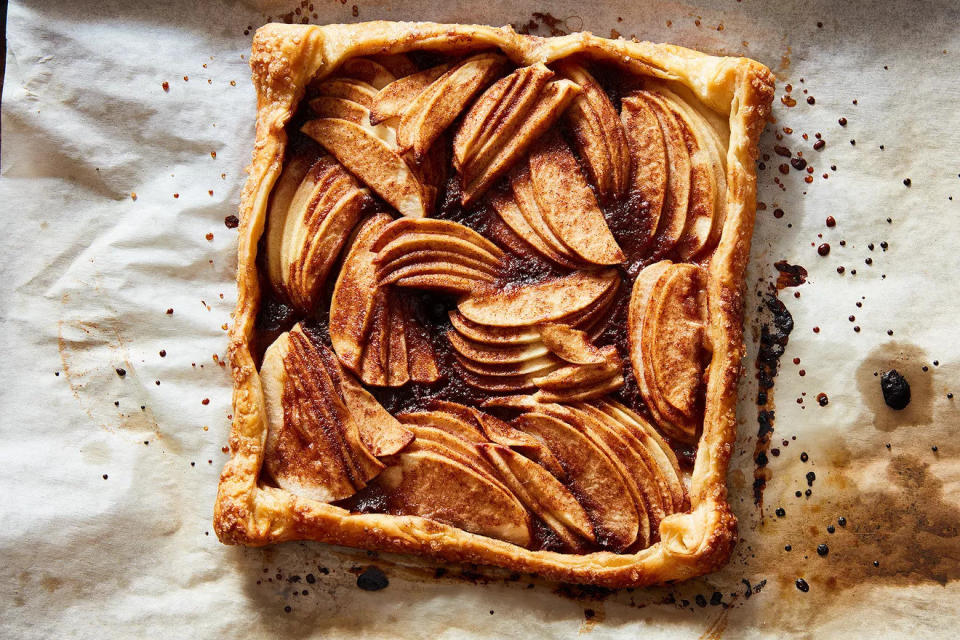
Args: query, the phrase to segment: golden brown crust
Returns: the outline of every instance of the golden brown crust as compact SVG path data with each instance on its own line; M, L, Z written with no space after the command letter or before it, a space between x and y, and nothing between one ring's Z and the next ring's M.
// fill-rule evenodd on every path
M715 570L726 562L736 538L736 521L726 501L726 470L736 437L736 392L744 350L742 324L744 275L755 216L756 181L754 169L757 142L769 114L773 93L773 76L767 68L749 59L711 56L680 47L600 38L584 32L550 39L519 35L508 27L376 22L350 25L305 26L268 24L256 32L250 61L258 98L255 148L240 206L240 233L238 253L238 300L230 336L229 356L234 382L234 414L230 441L231 457L221 475L214 516L215 530L222 543L258 546L286 540L312 540L367 549L420 554L446 561L496 565L553 579L614 587L637 586L688 578ZM529 550L418 517L352 513L335 506L299 497L280 489L258 485L266 431L263 392L250 347L261 294L257 277L256 250L264 227L268 197L278 176L286 143L285 128L311 79L327 75L347 58L424 49L456 53L497 48L518 64L548 63L575 53L621 65L633 72L679 83L691 91L704 105L729 119L726 215L720 241L709 264L707 336L712 349L706 396L706 412L690 489L691 512L667 516L661 524L661 541L635 554L594 553L581 555Z

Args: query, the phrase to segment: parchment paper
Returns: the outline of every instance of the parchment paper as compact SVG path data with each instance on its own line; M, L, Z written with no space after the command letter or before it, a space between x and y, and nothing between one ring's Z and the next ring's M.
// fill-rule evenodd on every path
M396 558L306 543L247 550L222 546L211 532L212 507L229 427L230 379L221 361L234 295L236 232L223 224L236 207L253 140L254 100L246 60L253 29L300 6L201 2L142 3L15 0L8 9L6 80L3 88L0 262L0 476L5 490L0 505L0 636L7 638L92 637L570 637L827 637L954 637L960 620L960 446L957 441L960 371L957 312L960 308L960 119L957 115L960 21L957 3L711 2L698 7L676 2L505 1L349 3L315 0L300 13L317 23L380 19L524 24L535 11L549 11L563 30L585 29L755 57L779 75L775 116L762 143L766 159L747 292L748 354L740 404L741 433L729 481L742 537L730 566L717 574L674 586L615 593L560 588L521 576L484 578L456 569L439 578L431 568L403 568ZM776 420L762 509L753 502L757 418L754 358L766 311L758 312L781 259L808 269L807 283L779 292L795 323L774 390ZM897 414L884 406L876 373L895 366L913 387L911 407ZM383 592L358 590L355 573L370 564L382 568L391 582ZM780 173L775 145L801 152L813 169ZM788 82L797 106L781 103ZM818 131L827 144L813 150Z

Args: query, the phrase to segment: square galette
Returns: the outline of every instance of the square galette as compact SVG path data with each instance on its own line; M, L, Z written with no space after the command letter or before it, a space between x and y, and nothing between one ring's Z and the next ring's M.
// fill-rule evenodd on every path
M681 579L712 571L727 561L736 537L736 521L727 503L725 476L736 433L736 393L743 352L743 280L755 215L755 147L770 110L774 80L767 68L749 59L711 56L675 46L598 38L586 32L545 39L485 26L377 22L320 26L266 25L255 35L251 64L258 100L255 150L240 208L238 299L229 347L235 394L230 459L221 476L215 516L216 533L224 543L258 545L287 540L313 540L366 549L418 554L440 561L495 565L556 580L619 587Z

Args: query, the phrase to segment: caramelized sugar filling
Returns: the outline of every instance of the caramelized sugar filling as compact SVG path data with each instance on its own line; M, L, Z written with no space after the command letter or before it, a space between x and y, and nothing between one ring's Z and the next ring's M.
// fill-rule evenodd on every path
M595 348L614 347L622 362L622 383L605 397L620 403L656 427L663 408L649 407L635 371L630 349L641 350L631 340L631 293L636 277L648 267L663 260L705 266L712 253L712 247L683 259L684 246L650 230L649 217L651 205L643 191L632 187L617 197L617 179L607 176L604 194L593 179L587 181L613 239L622 252L622 260L613 266L617 279L609 305L588 332ZM407 323L407 344L416 338L432 346L439 375L437 382L409 381L399 386L363 385L377 401L393 416L435 409L437 401L447 401L478 409L493 397L532 393L528 391L493 391L476 386L447 335L456 331L449 316L458 309L459 295L434 288L396 286L391 288L413 321ZM571 273L571 268L548 258L510 227L492 203L512 198L516 188L516 170L499 175L481 197L473 197L465 207L460 175L452 165L440 170L447 175L436 187L435 203L428 217L462 224L502 249L491 288L501 291L551 281ZM353 240L348 238L317 292L311 313L295 310L288 291L278 290L267 275L268 231L260 241L258 262L262 295L253 342L258 366L267 348L297 324L312 343L335 352L330 329L330 307L336 281ZM575 549L558 534L558 525L545 522L553 516L530 511L530 548L582 553L599 550L634 551L640 543L616 545L598 528L594 540L580 539ZM353 512L403 514L406 501L376 478L350 496L334 503ZM643 78L627 76L622 69L602 63L584 64L618 115L624 98L646 88ZM325 150L299 130L318 116L309 104L316 97L317 83L313 83L288 129L287 163L292 158L320 159ZM570 118L559 118L544 135L556 136L571 151L582 176L593 176L598 169L587 165ZM670 429L659 430L684 474L689 474L696 454L696 437L683 440L669 437ZM358 204L360 221L379 211L402 217L372 188ZM416 51L406 58L419 70L457 63L460 59ZM598 506L571 478L565 488L593 514ZM514 406L490 406L482 410L509 421L522 413ZM704 379L696 388L696 423L702 421ZM497 76L501 80L517 70L503 60ZM465 117L461 112L447 128L452 133L462 128ZM709 350L699 347L697 367L703 372ZM643 384L672 384L669 374L651 382L649 372ZM687 503L674 496L675 506L667 505L666 514ZM669 492L661 487L649 490L665 495L662 500L670 503ZM434 144L450 144L449 134L443 134ZM385 465L398 464L395 456L382 459ZM579 257L559 258L581 265ZM655 530L642 546L656 540ZM603 269L597 265L583 265L590 269ZM655 507L650 514L656 523Z

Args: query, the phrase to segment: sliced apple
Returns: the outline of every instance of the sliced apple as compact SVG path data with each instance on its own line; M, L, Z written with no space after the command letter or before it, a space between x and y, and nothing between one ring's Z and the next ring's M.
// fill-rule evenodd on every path
M579 551L583 545L583 541L596 542L593 527L587 513L568 489L541 466L506 447L489 444L480 445L479 449L495 467L504 483L526 506L552 529L570 551Z
M667 188L656 234L657 240L662 250L674 247L680 239L686 226L690 197L692 164L687 146L684 127L660 96L654 93L643 91L642 95L656 115L662 131L666 150L667 180Z
M381 284L386 285L416 276L428 275L445 276L473 281L494 282L496 277L486 272L453 262L442 261L429 262L418 264L412 264L395 269L381 276ZM459 293L470 293L475 287L471 287ZM441 287L442 290L446 290L450 287Z
M322 96L317 98L312 99L309 103L311 109L316 116L320 118L340 118L361 125L369 124L369 117L370 111L366 108L359 104L345 99L332 97Z
M416 319L412 303L409 298L401 297L401 300L405 306L404 317L406 322L405 333L408 366L411 381L423 383L433 383L441 378L431 338L425 327Z
M330 502L351 496L384 468L362 442L358 425L341 399L338 391L323 365L316 347L298 326L282 335L266 351L261 371L268 428L265 441L264 464L267 471L282 488L302 496L325 502Z
M283 242L290 205L293 199L311 168L315 167L317 162L316 157L308 153L290 154L285 161L280 175L270 195L267 216L267 271L275 290L285 296L283 283L285 270L282 255Z
M545 220L545 215L538 203L529 168L529 163L524 162L518 165L511 171L510 178L511 191L525 221L534 231L541 240L555 252L574 264L581 264L581 260L554 232Z
M413 434L395 418L348 372L342 370L336 358L331 358L340 374L339 384L345 404L359 426L361 439L373 455L380 457L395 454L404 448L413 438Z
M590 178L603 199L612 200L624 197L629 182L631 159L623 124L608 96L584 67L574 62L565 60L557 64L558 72L581 87L581 94L576 97L567 111L566 116L580 156L583 160Z
M541 341L538 328L532 326L518 327L501 327L489 326L473 322L464 317L461 313L452 309L448 314L452 325L460 335L475 342L496 345L523 345Z
M499 484L499 480L495 470L486 459L482 457L476 445L444 430L431 426L422 426L415 425L408 427L420 444L429 443L438 444L444 448L437 451L448 455L452 453L458 460L482 474L487 475L490 479Z
M419 163L434 142L459 115L476 93L491 83L506 62L506 58L500 54L482 53L468 58L454 66L416 96L403 110L397 132L397 140L401 151L411 150Z
M467 359L455 353L456 358L460 365L468 371L482 376L497 377L503 377L526 376L532 379L539 375L543 375L561 366L563 362L551 354L515 363L486 364Z
M546 371L536 372L530 375L495 376L476 374L465 369L461 372L461 377L467 384L480 390L497 393L518 393L536 388L532 381L533 377L538 373L542 373Z
M540 464L556 478L562 481L567 479L565 472L557 459L541 441L530 435L514 428L507 423L494 416L474 410L482 431L490 441L516 450Z
M582 260L595 264L608 265L616 264L624 260L624 256L607 225L602 212L593 193L582 174L573 153L558 134L543 136L534 144L529 155L530 176L537 203L546 223L557 238Z
M630 196L628 202L634 217L641 225L642 234L646 242L652 241L656 234L666 197L668 180L667 153L663 130L653 107L643 91L625 96L621 102L621 118L626 134L632 161L630 179Z
M567 80L548 81L555 75L541 63L520 69L492 85L474 104L465 117L454 139L454 165L462 175L462 204L466 206L483 194L492 182L508 170L522 155L530 145L556 121L579 91L579 86Z
M374 251L381 251L389 244L405 235L412 233L432 234L456 238L472 244L485 251L485 255L493 265L504 255L502 250L494 244L472 229L462 224L447 220L429 218L427 219L398 219L378 237L374 247Z
M621 374L616 374L612 376L600 378L597 382L579 387L565 387L554 390L540 389L533 395L539 402L581 402L601 398L621 388L625 381ZM591 367L595 365L578 365L582 367Z
M371 327L377 288L376 266L374 262L375 254L371 249L377 236L393 219L390 215L382 213L367 219L358 229L340 271L331 299L329 317L329 327L331 343L341 362L355 374L360 375L363 352Z
M378 262L378 275L381 279L400 268L416 264L431 263L452 263L484 272L488 275L493 276L497 275L497 269L488 262L483 261L454 252L438 250L426 249L396 256L388 262Z
M404 109L423 91L437 79L449 70L452 64L442 64L437 66L402 77L381 89L374 98L370 118L371 123L376 124L399 116Z
M562 359L573 364L602 364L606 358L605 354L592 343L587 333L564 324L558 323L548 323L539 326L540 335L545 347Z
M413 217L422 217L427 213L422 185L404 161L390 145L367 128L340 118L321 118L304 123L301 130L319 143L338 159L349 170L403 215Z
M537 253L562 266L572 269L577 268L577 263L562 254L549 245L526 219L523 213L514 198L502 193L494 195L491 199L491 203L501 219L510 229L513 233L531 246Z
M371 86L378 91L396 80L395 75L386 67L377 61L367 58L352 58L343 63L337 73L340 76L357 79Z
M377 289L374 295L374 301L371 316L371 324L363 350L360 368L360 379L366 384L376 386L389 386L390 368L389 352L391 327L389 306L387 302L387 291L383 289Z
M399 294L395 291L389 291L387 295L388 315L388 351L387 386L398 387L406 384L409 380L408 355L406 341L406 322L405 315L406 307L399 298Z
M378 484L387 492L387 511L394 515L414 515L454 526L466 531L506 541L522 547L528 546L531 540L530 519L522 504L513 496L470 468L451 459L428 451L399 454L396 465L388 468L379 475Z
M575 495L581 496L581 502L593 523L598 542L604 547L617 551L623 550L632 545L638 536L640 520L636 505L625 480L615 464L592 440L569 424L543 413L531 412L520 416L513 422L517 428L541 439L562 464L566 471Z
M655 90L665 106L671 109L684 131L684 136L691 163L691 187L686 226L677 250L682 258L689 259L700 254L717 244L725 217L726 207L726 184L724 162L725 151L715 130L699 112L666 87L657 85Z
M447 331L447 337L455 351L467 359L484 364L513 364L527 361L547 355L550 351L542 342L536 342L514 345L501 345L493 346L468 340L455 331Z
M672 264L663 260L641 271L635 282L628 315L628 326L632 365L642 397L659 427L670 437L686 443L696 442L702 411L706 309L704 297L705 275L702 268L692 264Z
M613 419L612 425L633 436L643 444L643 451L637 450L642 454L647 453L645 459L649 468L659 470L657 477L660 482L664 508L668 511L671 504L674 512L684 511L689 503L676 455L657 430L643 418L620 403L609 399L592 403L601 411Z
M473 420L464 418L446 409L432 411L422 411L398 414L397 419L404 425L436 428L469 442L476 443L486 442L487 439Z
M401 53L396 54L379 54L368 56L372 60L387 68L392 75L397 78L401 78L417 72L418 68L413 62L407 54Z
M323 81L317 85L316 89L319 96L339 98L351 101L369 109L372 105L377 92L376 88L365 82L348 78L333 78Z
M599 272L576 272L566 276L528 285L522 285L467 298L458 304L458 310L466 319L481 325L497 327L520 327L556 321L587 308L611 288L617 286L619 278L615 270L607 270Z

